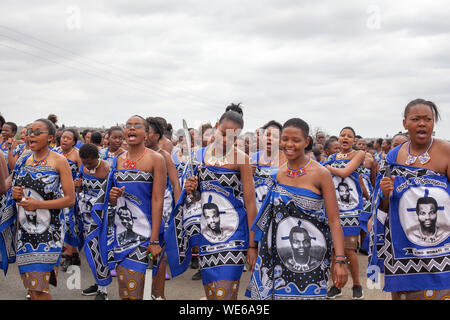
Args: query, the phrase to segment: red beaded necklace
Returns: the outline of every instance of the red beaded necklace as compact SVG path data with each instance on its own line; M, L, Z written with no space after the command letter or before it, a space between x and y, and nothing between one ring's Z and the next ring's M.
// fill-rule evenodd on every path
M128 168L132 169L136 168L137 162L141 160L145 154L146 152L146 150L144 150L144 152L139 157L136 161L129 160L128 157L128 150L126 154L126 159L123 163L122 165L124 168Z

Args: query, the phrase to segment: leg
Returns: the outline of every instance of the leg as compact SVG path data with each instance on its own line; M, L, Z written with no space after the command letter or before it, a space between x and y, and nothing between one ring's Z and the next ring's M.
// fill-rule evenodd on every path
M32 300L51 300L49 289L51 272L37 271L32 271L21 274L21 276L24 286L28 291Z

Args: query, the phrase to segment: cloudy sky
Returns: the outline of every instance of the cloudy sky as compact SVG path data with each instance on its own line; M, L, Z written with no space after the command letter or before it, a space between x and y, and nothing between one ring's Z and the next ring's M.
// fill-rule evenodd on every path
M0 111L7 120L22 125L54 112L66 126L109 126L125 122L133 113L145 116L163 116L178 129L184 117L192 127L207 121L214 123L230 102L242 102L244 109L245 131L253 130L272 119L283 122L292 117L304 118L312 128L320 127L330 134L338 134L342 127L350 125L362 136L371 137L391 135L402 129L402 111L408 102L419 97L435 102L441 111L442 121L435 128L437 137L450 139L450 21L446 1L344 1L258 0L247 1L159 0L49 1L1 1L0 10Z

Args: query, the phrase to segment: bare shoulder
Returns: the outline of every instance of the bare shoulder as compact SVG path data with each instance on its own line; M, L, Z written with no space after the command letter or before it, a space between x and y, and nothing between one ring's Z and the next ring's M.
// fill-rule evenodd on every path
M439 148L440 152L444 152L444 154L449 155L450 155L450 142L440 139L436 139L435 142L436 144Z
M314 170L314 174L317 175L318 178L321 178L329 176L331 177L330 171L327 168L316 161L314 160L313 159L310 166L310 170Z

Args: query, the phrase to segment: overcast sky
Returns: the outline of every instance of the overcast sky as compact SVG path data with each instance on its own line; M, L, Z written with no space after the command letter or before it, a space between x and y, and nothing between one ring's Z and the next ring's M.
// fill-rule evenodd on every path
M7 120L22 125L54 112L66 126L109 126L124 122L133 114L165 117L176 129L182 126L182 118L195 127L206 121L214 123L230 102L243 102L245 131L254 130L273 118L282 123L292 117L301 117L313 128L320 127L330 134L338 134L342 127L351 126L363 137L389 136L402 129L402 112L408 102L419 97L436 102L443 120L434 127L438 137L450 139L450 20L447 1L338 1L265 0L243 1L158 0L50 1L1 1L0 11L0 111Z

